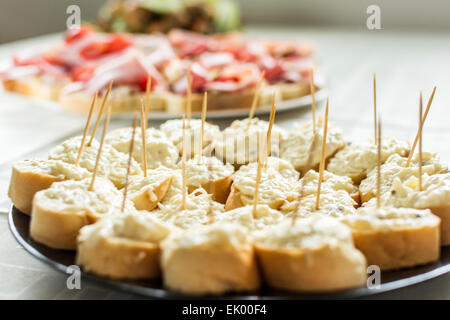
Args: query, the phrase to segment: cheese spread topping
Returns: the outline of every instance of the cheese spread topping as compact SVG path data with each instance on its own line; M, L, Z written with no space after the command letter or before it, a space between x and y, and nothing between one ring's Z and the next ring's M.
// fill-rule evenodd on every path
M291 220L287 220L275 226L254 233L255 243L264 247L280 249L300 249L313 250L325 246L335 247L343 245L349 245L353 246L352 234L350 228L336 219L320 215L316 215L305 218L297 219L293 225Z
M439 218L433 215L430 210L419 210L411 208L382 207L378 209L374 207L362 207L357 210L357 214L343 217L342 216L341 221L357 231L386 231L395 229L412 228L439 224Z
M381 175L380 180L381 194L387 193L391 189L394 178L398 178L400 181L404 181L413 176L418 176L418 154L413 159L409 167L405 167L408 159L397 154L392 154L380 168ZM447 166L440 163L439 157L435 153L422 152L422 172L431 175L438 173L443 173L448 171ZM375 167L367 176L367 178L362 181L359 188L361 192L366 194L373 193L375 196L377 185L377 171Z
M91 175L89 171L81 167L78 167L72 164L57 160L31 159L33 160L23 160L16 163L12 166L17 170L23 172L29 172L51 176L61 180L80 180L88 177Z
M322 120L319 120L316 130L316 136L314 136L313 131L312 122L308 122L300 125L297 125L295 129L288 134L286 138L281 141L280 150L280 157L289 161L297 170L302 171L308 170L308 158L311 157L310 162L310 167L313 168L319 164L321 157L322 141L323 129L321 128L322 124ZM342 136L342 131L331 123L328 124L326 149L325 154L326 158L334 154L338 150L345 146L345 142Z
M210 181L214 181L225 178L233 174L234 170L233 166L229 164L223 164L223 162L218 159L214 157L210 157L202 156L201 159L198 155L186 161L186 180L187 185L195 186L200 187ZM179 161L178 168L182 169L182 163Z
M178 159L178 151L174 144L172 143L162 131L152 128L146 129L146 141L147 163L148 168L153 169L160 166L173 167L175 166ZM122 128L109 132L105 139L105 143L109 144L115 149L120 152L128 154L129 152L130 144L132 136L132 128ZM142 138L141 129L137 127L136 131L134 144L133 157L138 163L142 164Z
M369 171L376 167L377 163L377 147L372 140L365 140L347 146L336 154L330 161L327 167L327 170L338 175L354 177L352 176L366 176ZM405 157L409 151L409 146L408 142L392 137L383 137L382 142L381 159L383 164L391 154L398 154Z
M250 162L257 162L258 152L263 153L266 149L267 133L269 122L256 118L246 119L233 121L231 125L224 130L220 138L214 141L215 153L218 158L225 162L238 165L246 164ZM271 156L279 156L279 145L282 138L287 133L282 129L274 124L271 133Z

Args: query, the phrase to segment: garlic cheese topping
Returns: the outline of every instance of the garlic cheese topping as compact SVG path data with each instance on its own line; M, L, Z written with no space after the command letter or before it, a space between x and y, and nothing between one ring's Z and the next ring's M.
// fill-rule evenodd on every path
M321 186L321 190L328 189L331 191L343 190L350 194L352 194L357 191L354 186L351 179L349 177L336 175L324 169L323 178ZM301 178L299 186L303 196L317 193L319 175L318 171L310 170Z
M222 135L214 141L214 147L216 155L221 161L237 165L241 165L257 161L258 152L263 153L266 149L267 134L269 122L255 118L250 119L234 120L231 125L222 131ZM282 138L287 133L282 129L274 124L271 133L271 151L270 155L275 156L279 156L279 145Z
M188 121L186 120L185 140L186 146L186 156L192 156L197 153L198 155L201 138L201 119L190 119L190 129L188 126ZM183 133L182 126L182 120L177 119L175 120L168 120L160 126L160 129L177 148L180 155L182 154L182 137ZM202 149L204 154L210 155L212 151L212 142L220 136L220 130L218 126L205 122L204 127L204 137Z
M146 140L147 166L150 170L160 166L173 167L175 166L178 159L178 151L175 146L162 131L152 128L148 128L145 136ZM109 132L105 139L105 143L109 144L115 149L120 152L127 154L129 153L130 145L132 134L132 128L122 128ZM142 164L142 138L141 129L137 127L136 131L134 144L133 157L138 163Z
M150 243L158 244L168 236L173 229L158 219L148 214L141 212L136 213L122 214L114 214L106 217L93 224L84 227L80 230L80 234L78 240L89 246L95 247L97 241L103 238L115 238L116 240L129 241L140 241Z
M159 187L163 183L167 180L171 181L174 175L174 170L164 167L157 167L159 168L149 170L147 177L139 175L129 176L128 193L129 199L132 200L136 197L140 195L145 191L150 201L156 201L159 199L155 193L155 189Z
M181 192L173 196L170 200L170 202L164 201L158 204L159 208L151 212L157 217L171 225L175 226L182 229L187 229L197 225L208 224L212 222L216 213L220 212L224 212L224 207L223 205L212 200L210 195L206 193L206 191L202 189L197 189L197 190L186 196L186 209L182 210L182 196Z
M249 244L249 238L247 230L240 226L234 224L220 223L206 226L199 226L195 228L181 232L171 233L161 244L163 249L162 262L164 265L165 258L170 256L172 249L188 248L205 247L209 246L221 248L234 247L241 247Z
M439 224L440 220L437 216L433 215L430 210L421 210L410 208L405 208L383 207L377 209L376 207L362 207L357 210L357 214L343 217L339 220L355 230L360 231L387 231L395 229L414 228L420 228L424 226L433 226Z
M32 160L23 160L16 163L12 166L17 170L23 172L29 172L51 176L56 178L60 180L80 180L88 177L92 174L87 170L81 167L78 167L72 164L57 160L52 160L34 159Z
M277 170L277 166L270 165L276 161L270 159L269 157L268 165L261 170L261 178L259 186L259 190L258 203L269 205L276 201L285 201L292 200L295 196L298 183L298 174L289 176L284 176L281 172ZM255 191L257 171L257 163L250 163L250 164L242 166L235 172L234 177L233 187L239 190L242 197L246 198L248 203L252 201ZM277 163L281 163L284 161L280 161Z
M103 145L102 153L98 168L97 175L106 177L113 182L117 188L122 188L124 185L127 172L128 160L129 156L126 154L118 151L106 144ZM67 140L55 147L50 152L49 159L56 160L60 160L65 162L75 164L82 137L78 136ZM91 146L85 145L80 161L79 165L91 172L93 172L95 168L96 159L98 151L98 143L94 139ZM132 158L130 169L130 175L143 174L139 164ZM85 140L88 141L89 137Z
M401 182L399 178L395 178L390 192L385 195L382 200L383 204L396 207L423 208L430 208L444 206L448 205L450 202L450 173L443 174L437 174L429 176L425 174L423 177L422 186L423 190L419 192L419 182L417 177L413 176L403 182ZM374 201L370 204L368 201L368 206L374 205Z
M278 211L273 209L266 205L257 205L256 209L253 213L253 205L248 205L236 209L225 212L218 212L214 217L214 223L233 223L244 227L248 229L249 231L260 230L272 225L279 223L284 220L285 217Z
M327 167L327 170L338 175L351 177L355 183L359 183L361 179L364 179L369 172L377 166L377 147L373 142L373 140L364 140L347 146L336 154L330 161ZM409 152L409 146L408 142L392 137L383 137L382 141L381 156L382 163L384 163L391 154L398 154L405 157Z
M337 247L343 245L347 245L353 247L353 242L350 228L336 219L320 215L316 215L305 218L296 220L294 225L291 220L287 220L279 224L261 231L254 233L255 243L259 246L280 249L305 249L312 250L320 248L324 246Z
M187 185L195 186L200 187L210 181L214 181L228 177L233 174L234 170L233 166L229 164L225 164L221 161L215 157L197 156L186 161L186 181ZM178 168L181 169L182 165L181 160L178 165Z
M319 210L316 210L315 206L316 202L316 194L310 194L301 198L299 204L297 199L293 201L285 203L280 209L281 213L286 214L286 216L291 217L295 215L298 217L305 217L311 215L322 214L337 218L347 215L355 214L356 210L355 211L356 202L350 197L349 193L343 190L331 191L324 189L321 193L319 201Z
M381 175L380 180L381 194L387 193L391 189L393 181L396 178L403 182L412 176L418 176L418 154L413 159L409 167L405 167L408 159L397 154L392 154L380 168ZM447 166L441 163L439 158L435 153L422 152L422 173L425 174L432 175L438 173L444 173L448 171ZM359 187L362 193L370 195L375 196L377 185L377 171L375 167L368 175L367 178L362 181Z
M62 213L89 214L95 217L100 217L115 212L120 211L123 199L123 194L117 190L111 182L103 178L99 177L95 180L94 188L92 191L88 190L92 179L86 179L78 181L70 180L53 183L49 189L39 191L34 198L34 205L38 205L48 210ZM133 204L127 199L125 211L130 212L135 210Z
M316 134L314 137L312 122L308 122L297 126L281 141L280 148L280 157L287 160L299 171L304 172L310 169L318 166L321 158L322 140L323 131L322 127L322 122L320 119L316 128ZM345 146L345 142L343 139L341 130L331 123L329 123L328 126L325 156L327 158L333 155L337 151ZM308 160L310 161L309 166L308 165Z

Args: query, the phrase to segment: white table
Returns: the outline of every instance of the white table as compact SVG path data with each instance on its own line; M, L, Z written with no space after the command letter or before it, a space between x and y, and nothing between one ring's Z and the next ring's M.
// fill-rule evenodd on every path
M425 102L435 84L438 89L424 129L424 149L439 153L443 162L450 163L450 124L450 65L449 61L450 45L450 35L446 33L408 33L387 31L312 29L249 27L246 31L248 35L260 37L299 38L310 40L316 45L318 57L328 76L330 88L330 120L343 128L346 138L351 141L359 138L373 135L372 110L372 73L377 72L378 106L382 116L384 134L398 136L412 140L417 129L419 90L423 90ZM67 290L66 285L66 276L58 273L30 256L17 244L8 230L6 210L10 207L7 192L11 160L33 157L45 157L50 147L66 137L81 133L85 118L80 116L56 111L45 102L29 100L0 92L0 146L2 151L0 155L0 280L0 299L84 299L137 298L131 295L106 290L87 283L82 283L82 290ZM373 298L413 298L450 299L450 274L426 283L379 295ZM36 45L43 46L57 40L58 36L53 35L0 46L0 61L18 50ZM310 117L309 110L299 110L277 114L276 123L284 127L290 127L294 121ZM127 125L129 121L116 120L111 124L111 128ZM222 126L228 125L229 120L215 122ZM150 125L157 126L161 122L151 121Z

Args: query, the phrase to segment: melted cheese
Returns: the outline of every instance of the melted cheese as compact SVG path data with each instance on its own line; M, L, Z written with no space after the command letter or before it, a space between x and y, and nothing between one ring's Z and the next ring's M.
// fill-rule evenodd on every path
M174 144L172 143L162 131L152 128L146 129L146 142L147 162L147 166L150 170L160 166L173 167L175 166L178 159L178 151ZM105 143L109 144L115 149L120 152L128 154L132 135L132 128L122 128L109 132L105 139ZM139 163L142 163L143 159L142 152L142 138L141 129L137 127L135 135L133 154L133 158Z
M324 169L323 178L321 186L321 191L329 189L330 192L334 191L343 190L350 194L354 193L356 189L349 177L341 176L336 175ZM300 181L300 185L301 191L303 196L316 193L318 187L319 173L313 170L309 170L302 178Z
M319 163L321 158L322 140L323 130L320 126L322 125L322 121L319 121L316 130L316 135L314 138L312 122L308 122L297 126L294 130L289 133L286 138L281 141L280 150L280 157L287 160L298 170L303 172L307 169L316 167ZM334 154L338 150L346 146L342 136L342 131L331 123L328 126L327 139L325 155L326 158ZM310 167L308 168L308 162L310 156ZM313 146L313 141L315 138L314 144Z

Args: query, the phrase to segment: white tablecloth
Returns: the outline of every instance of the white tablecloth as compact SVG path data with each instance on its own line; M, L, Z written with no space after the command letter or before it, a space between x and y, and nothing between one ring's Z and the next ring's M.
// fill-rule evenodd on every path
M317 55L327 75L330 89L330 120L342 127L346 138L350 141L373 136L372 109L372 73L377 72L378 108L382 115L383 134L406 138L412 140L417 129L418 100L419 90L423 90L425 102L434 85L438 87L433 105L424 128L424 150L437 152L445 163L450 163L450 125L450 64L449 60L450 46L450 35L446 33L412 33L380 31L251 27L246 30L247 35L263 37L298 38L311 41L317 47ZM0 203L0 273L0 299L91 299L136 298L136 296L108 290L83 282L81 290L67 290L66 285L66 275L60 274L33 258L16 243L8 229L6 212L9 206L7 191L11 161L31 157L45 157L50 147L68 136L81 133L85 118L81 116L60 112L54 104L41 101L34 101L0 92ZM371 298L415 298L450 299L450 274L422 284L379 295ZM35 46L44 46L59 38L55 35L0 46L0 62L18 50ZM295 121L303 121L311 116L309 110L298 110L277 114L275 123L288 128ZM111 123L111 128L127 125L130 121L116 120ZM224 128L230 120L214 121ZM150 121L150 125L158 126L160 122Z

